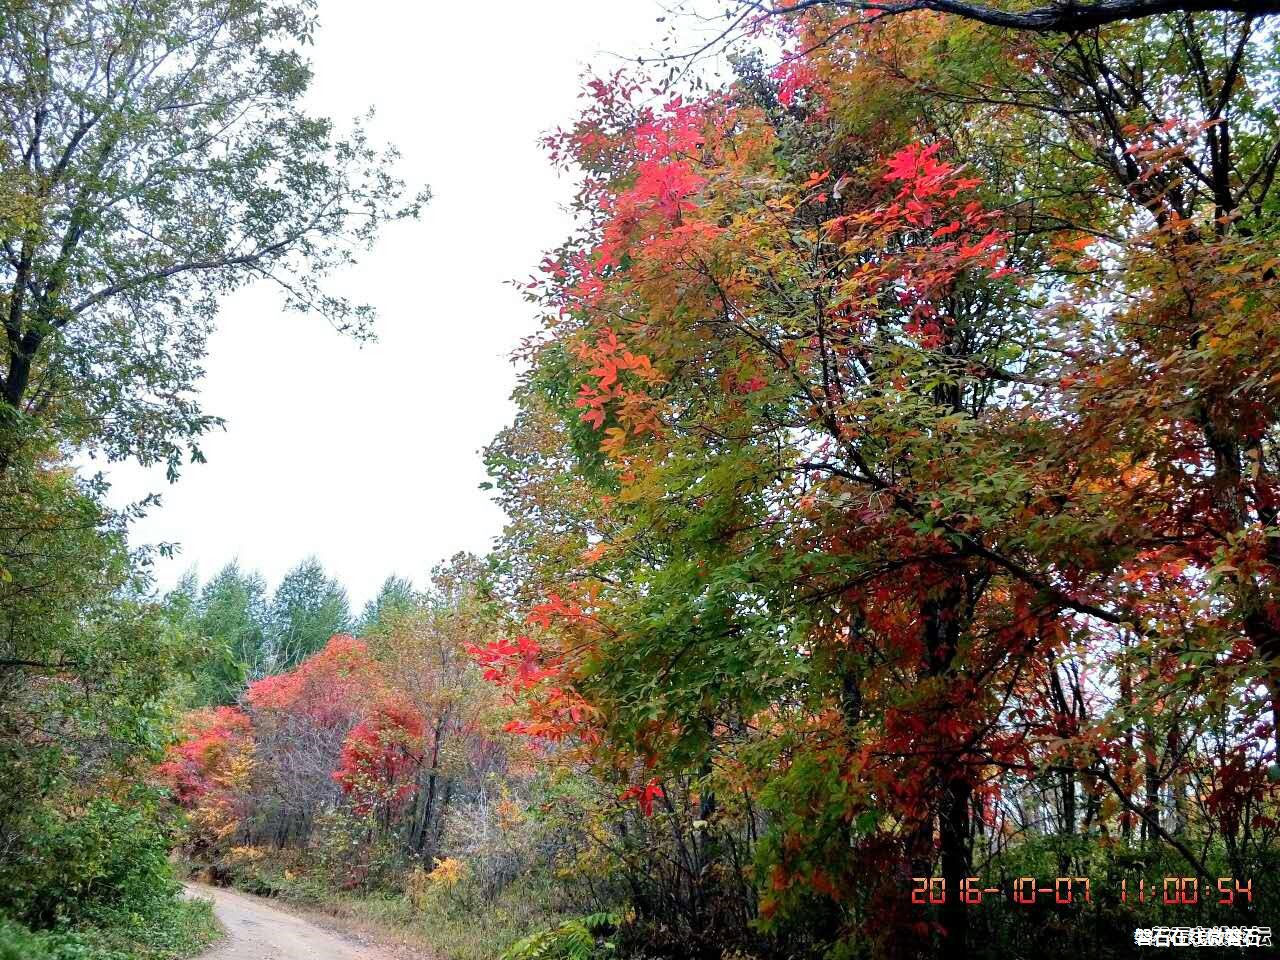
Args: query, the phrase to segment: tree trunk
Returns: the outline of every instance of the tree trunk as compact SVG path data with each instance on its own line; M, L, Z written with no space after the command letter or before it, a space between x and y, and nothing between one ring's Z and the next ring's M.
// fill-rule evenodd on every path
M941 956L946 960L967 960L968 918L969 907L961 898L962 885L970 873L972 856L971 817L972 786L966 778L957 777L949 780L939 817L940 853L942 874L946 889L946 902L942 909L941 922L946 931Z
M971 801L973 789L963 757L957 753L947 761L942 773L945 779L937 814L940 863L947 896L940 912L940 920L945 931L940 956L947 960L963 960L967 957L968 907L961 898L961 886L970 874L972 857L971 818ZM941 676L951 672L961 633L962 610L965 594L961 582L954 581L945 587L940 598L926 600L922 607L925 645L928 657L927 670L931 676ZM957 750L964 746L956 743Z
M1131 800L1135 773L1135 751L1132 724L1125 724L1125 747L1120 772L1120 782L1126 798ZM1133 709L1132 673L1128 657L1127 635L1122 641L1123 649L1120 660L1119 671L1120 699L1127 712ZM1133 829L1133 815L1126 809L1121 815L1121 834L1127 847L1131 842Z

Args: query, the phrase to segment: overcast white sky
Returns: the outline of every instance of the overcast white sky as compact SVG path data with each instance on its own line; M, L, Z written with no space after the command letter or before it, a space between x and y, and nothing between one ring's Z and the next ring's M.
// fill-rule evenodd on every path
M205 580L233 556L274 582L303 556L314 553L347 587L356 610L393 571L422 584L431 565L461 549L484 552L501 528L502 514L477 487L486 478L478 452L510 418L511 348L537 325L532 311L505 281L526 276L567 231L570 182L553 173L537 143L539 134L573 118L581 73L586 64L617 65L607 52L638 53L661 38L658 0L491 0L481 3L405 0L320 0L321 31L314 51L313 109L343 121L375 105L375 134L403 150L402 174L412 183L430 185L434 195L421 221L387 230L374 252L339 278L336 288L379 309L378 343L361 347L333 332L322 319L284 313L272 289L251 289L226 301L211 347L203 393L206 409L228 419L227 429L204 442L208 464L191 466L173 487L158 473L113 469L117 502L159 489L164 504L135 528L135 542L177 541L182 553L157 569L163 587L193 564Z

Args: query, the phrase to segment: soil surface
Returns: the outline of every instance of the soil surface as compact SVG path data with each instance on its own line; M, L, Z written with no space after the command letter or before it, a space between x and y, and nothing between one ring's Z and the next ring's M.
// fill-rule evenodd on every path
M201 956L200 960L392 960L391 955L377 948L330 931L280 909L264 899L196 883L187 883L187 895L213 900L215 914L226 932L226 937Z

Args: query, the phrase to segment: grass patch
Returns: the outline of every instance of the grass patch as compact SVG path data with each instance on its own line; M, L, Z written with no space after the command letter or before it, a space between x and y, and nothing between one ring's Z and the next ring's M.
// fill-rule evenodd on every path
M85 931L85 937L100 950L121 952L138 960L178 960L196 955L220 936L221 931L214 917L211 902L203 900L176 899L166 909L150 917L133 915L105 925Z
M325 903L323 910L345 924L352 924L376 932L385 939L422 948L440 960L493 960L513 944L536 931L559 923L568 916L552 907L557 895L544 884L531 878L514 881L495 896L487 899L459 887L415 904L406 897L398 895L366 896L340 894Z

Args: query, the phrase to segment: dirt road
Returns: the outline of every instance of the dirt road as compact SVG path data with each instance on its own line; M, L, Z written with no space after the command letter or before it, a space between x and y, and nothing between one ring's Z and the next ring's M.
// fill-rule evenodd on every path
M215 914L225 929L228 937L203 954L200 960L391 960L389 955L373 947L362 945L274 907L262 899L200 884L187 884L188 895L214 900Z

